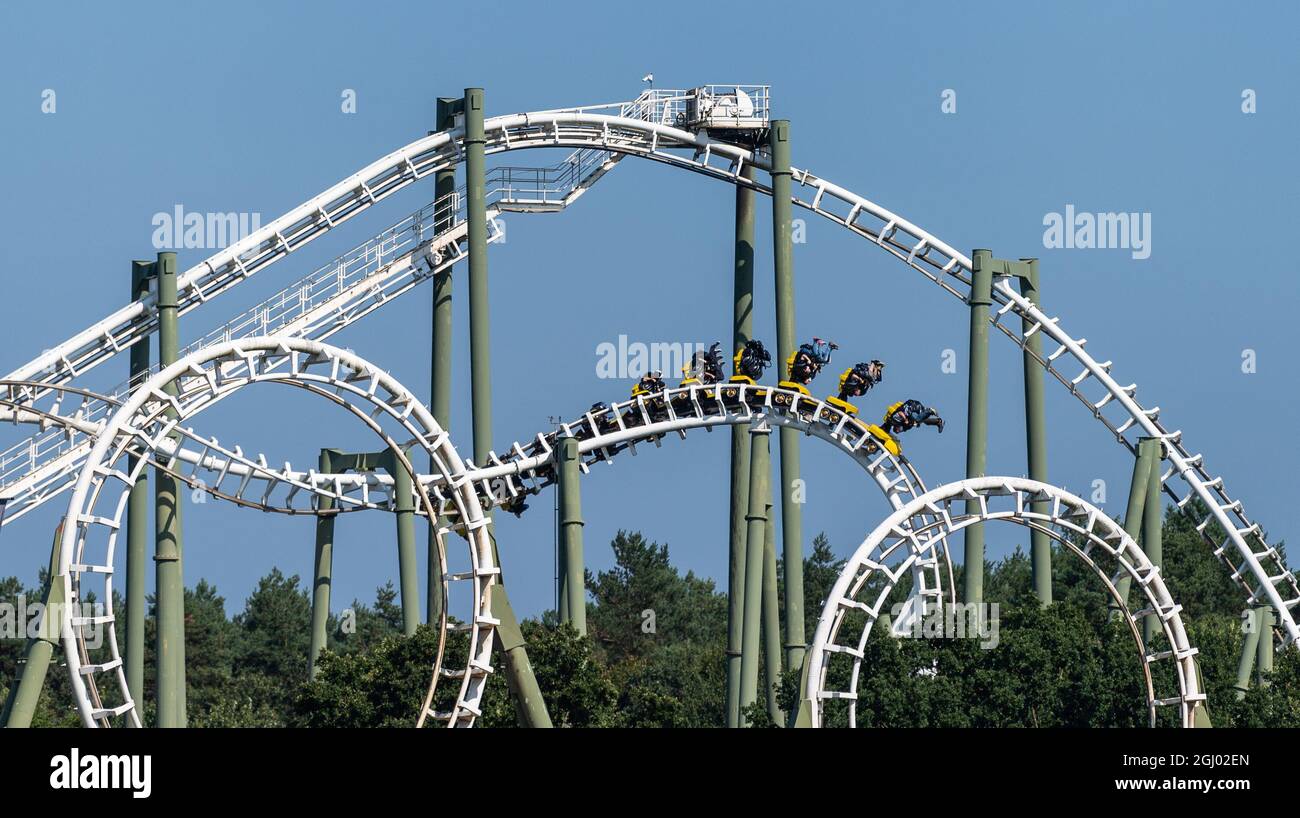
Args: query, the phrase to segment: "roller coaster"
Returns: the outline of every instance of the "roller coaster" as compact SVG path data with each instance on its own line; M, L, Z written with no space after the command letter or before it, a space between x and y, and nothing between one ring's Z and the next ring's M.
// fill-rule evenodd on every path
M805 658L801 632L789 668L800 670L800 705L790 724L819 727L841 705L853 725L866 639L906 579L909 617L958 603L949 536L962 531L969 559L984 523L1010 521L1055 542L1098 576L1129 626L1145 681L1151 723L1168 706L1184 727L1206 723L1195 650L1158 564L1131 526L1035 475L1013 478L982 474L982 457L966 476L930 490L914 465L841 402L813 397L806 390L736 380L689 384L606 404L496 452L481 444L479 410L491 411L476 369L474 458L463 458L430 406L375 364L325 342L425 282L445 281L460 261L484 266L503 213L563 213L628 157L685 170L736 187L738 231L743 197L773 197L777 263L788 265L791 206L814 212L912 269L971 311L972 361L992 328L1023 350L1027 379L1050 375L1149 473L1133 490L1158 507L1161 492L1192 519L1248 605L1272 610L1269 636L1282 649L1297 640L1300 584L1221 478L1086 342L1041 309L1021 267L977 250L971 258L907 219L788 160L787 123L771 119L767 86L703 86L687 90L650 89L628 102L485 117L481 89L440 103L439 129L387 154L181 274L162 256L135 300L9 373L0 381L0 421L29 425L29 438L0 453L0 524L8 526L57 497L68 496L53 552L49 600L60 618L45 624L5 710L7 726L24 726L56 645L62 648L81 721L90 727L143 726L139 681L132 678L113 626L112 602L128 532L140 528L135 490L151 470L172 487L187 485L238 506L323 520L356 510L425 519L430 524L430 623L440 626L440 647L414 723L471 726L480 714L487 676L518 647L491 527L493 510L522 512L525 498L557 485L576 489L576 475L692 432L728 426L733 434L733 570L737 540L749 557L742 576L748 589L762 573L763 519L746 511L736 494L736 452L746 453L749 512L769 492L766 436L778 432L816 439L851 457L878 487L893 510L854 552L825 603ZM224 444L189 425L205 409L250 385L291 385L341 407L376 434L393 459L390 469L317 469ZM436 180L437 199L181 349L174 348L176 321L417 181ZM77 385L86 373L160 334L160 362L133 357L132 378L104 395ZM485 156L541 148L573 152L544 169L482 166ZM733 617L744 618L748 638L758 602L732 587ZM463 668L444 666L449 635L469 640ZM756 674L754 646L747 644L728 683ZM777 313L783 361L793 338L793 315ZM180 613L160 584L160 632ZM106 602L106 611L81 616L75 603L91 595ZM87 633L107 629L106 650L92 656ZM972 376L972 414L987 386ZM183 645L163 661L179 661L183 704ZM1128 590L1135 583L1143 605L1131 611ZM453 173L465 165L466 185L455 188ZM963 602L979 602L969 577Z

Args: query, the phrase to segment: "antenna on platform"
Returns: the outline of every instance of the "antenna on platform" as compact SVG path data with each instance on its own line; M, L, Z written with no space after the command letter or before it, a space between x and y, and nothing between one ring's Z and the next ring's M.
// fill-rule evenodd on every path
M654 78L654 73L649 73L642 77L642 82L648 83L651 88L653 88Z

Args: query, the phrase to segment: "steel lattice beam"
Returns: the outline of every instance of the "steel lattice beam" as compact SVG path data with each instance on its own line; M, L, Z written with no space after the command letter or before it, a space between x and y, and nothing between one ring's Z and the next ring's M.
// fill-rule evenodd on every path
M446 434L418 400L391 376L356 355L318 342L285 338L267 338L219 344L184 357L143 384L108 421L80 472L65 515L56 577L70 605L62 609L60 631L78 711L87 726L108 726L123 719L139 727L139 710L129 691L112 623L114 557L127 493L149 463L161 456L158 449L181 422L219 398L256 383L293 383L314 385L317 394L332 393L335 400L379 435L409 474L415 473L393 434L414 440L436 466L458 515L457 524L437 531L444 603L452 582L472 584L472 608L462 620L470 638L467 667L454 672L440 666L448 627L447 605L443 604L442 638L421 720L431 717L456 727L472 725L488 671L495 624L488 593L500 572L493 559L489 527L463 462ZM463 534L468 545L470 570L453 574L448 571L443 538L451 529ZM454 706L446 712L431 712L436 686L445 675L459 680ZM87 628L106 628L109 660L91 664L85 637ZM89 616L75 608L92 591L105 607ZM434 506L422 488L419 501L426 513ZM175 381L177 394L165 393L164 386ZM210 371L201 364L216 364Z
M1195 663L1196 649L1191 645L1181 618L1181 606L1174 601L1160 572L1129 534L1103 511L1062 489L1030 479L988 476L954 482L929 491L882 521L847 561L823 608L807 661L806 696L814 727L823 724L827 702L847 701L849 724L855 726L858 687L865 646L875 621L883 615L893 587L919 552L915 545L988 521L1014 522L1046 534L1083 561L1100 578L1127 621L1137 647L1146 684L1147 704L1153 726L1158 707L1178 705L1181 726L1194 727L1198 710L1205 701ZM1159 620L1168 648L1154 652L1143 641L1137 620L1151 613ZM1116 587L1120 577L1131 577L1148 604L1142 611L1131 612ZM1163 694L1155 689L1159 675L1151 672L1157 662L1174 662L1178 691ZM849 690L829 689L828 682L833 663L848 662ZM860 628L846 628L851 613L860 616ZM1114 563L1112 572L1097 563L1098 556Z
M1201 456L1185 449L1180 431L1169 431L1158 421L1159 407L1145 408L1135 400L1136 385L1122 386L1110 376L1111 362L1097 362L1084 349L1085 340L1071 336L1001 281L995 284L993 324L1022 347L1034 332L1046 333L1059 347L1038 361L1130 450L1136 445L1129 435L1145 435L1165 440L1173 467L1162 478L1164 489L1185 511L1194 498L1204 503L1209 511L1197 524L1207 539L1211 522L1225 530L1224 541L1210 543L1252 602L1266 602L1276 609L1286 645L1300 637L1293 611L1300 602L1300 587L1274 547L1263 539L1261 528L1246 516L1242 504L1228 495L1221 478L1211 477ZM462 132L452 129L425 137L376 161L258 231L186 272L180 279L182 309L215 296L415 180L455 163L461 152ZM571 147L646 158L770 194L770 190L741 174L745 166L767 167L761 155L653 120L633 102L620 104L616 115L578 108L489 118L485 124L486 153L537 147ZM812 210L876 244L963 301L969 298L970 259L923 229L871 201L804 170L794 169L794 204ZM11 374L10 379L41 381L47 388L62 383L136 342L151 329L150 302L137 302L111 315ZM1000 320L1007 315L1017 316L1030 327L1022 332ZM1084 382L1098 383L1102 393L1094 397L1084 393ZM1176 475L1189 486L1180 494L1167 479ZM1059 367L1067 360L1082 368L1076 376ZM21 403L35 394L9 395Z

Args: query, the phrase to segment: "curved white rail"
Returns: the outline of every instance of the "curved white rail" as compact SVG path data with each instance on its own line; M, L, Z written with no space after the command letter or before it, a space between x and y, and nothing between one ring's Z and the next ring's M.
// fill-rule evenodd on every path
M459 627L469 632L470 641L466 668L453 671L441 669L442 643L435 663L434 684L445 675L460 681L454 705L446 712L429 714L451 726L470 726L474 721L491 661L494 626L488 591L499 575L490 538L490 521L482 512L473 485L465 479L466 466L432 415L397 380L350 352L303 339L271 338L227 342L190 354L141 385L111 418L82 468L68 505L61 534L59 571L52 581L61 582L69 605L62 608L60 629L77 709L87 726L106 726L123 717L138 727L141 719L129 692L112 622L114 554L128 492L160 446L184 419L221 397L255 383L301 383L315 385L319 394L329 393L395 449L399 441L380 424L385 420L425 451L449 490L444 493L455 506L458 522L454 527L468 542L470 571L450 574L446 566L443 528L436 532L443 582L442 638L448 630L448 584L468 581L472 608ZM87 616L77 614L78 603L87 597L86 581L97 578L103 582L97 594L106 613ZM108 657L93 662L85 637L86 628L106 628ZM97 682L102 675L116 683L116 695L109 697ZM178 396L168 395L163 388L174 381L181 390ZM419 497L426 514L433 504L422 490ZM402 455L403 466L414 473L411 463ZM131 468L130 456L143 453Z
M1026 341L1019 331L999 320L1010 313L1030 319L1034 331L1044 332L1059 344L1058 350L1039 361L1131 450L1136 444L1125 435L1142 431L1165 441L1173 468L1162 476L1164 489L1186 511L1195 497L1209 509L1197 525L1252 602L1268 601L1276 610L1286 645L1300 638L1293 610L1300 604L1300 584L1283 563L1278 551L1264 540L1260 526L1246 518L1241 502L1228 497L1221 478L1213 477L1204 469L1203 457L1185 450L1180 432L1168 432L1158 421L1158 409L1146 409L1136 401L1136 385L1121 387L1109 376L1110 363L1098 363L1084 349L1085 341L1066 334L1057 319L1046 319L1000 280L993 294L1001 308L993 322L1022 347ZM455 130L426 136L378 160L241 241L186 272L179 281L183 304L209 299L404 186L456 161L464 132ZM771 194L769 188L744 178L740 171L747 164L769 167L762 155L657 122L579 110L504 115L485 122L487 152L543 147L590 148L651 159ZM793 178L801 184L792 201L868 239L962 300L969 299L970 259L946 243L893 212L805 170L794 169ZM35 379L57 385L132 343L146 332L141 323L153 305L148 299L117 312L10 375L10 379ZM1082 368L1078 377L1068 377L1058 367L1067 358ZM1104 392L1094 399L1084 394L1084 381L1096 382ZM1212 521L1224 529L1224 542L1213 541L1209 527ZM1189 486L1185 493L1178 492L1167 479L1175 474ZM1112 420L1104 412L1122 410L1122 420Z
M1168 591L1160 571L1126 532L1100 509L1059 488L1028 479L990 476L951 483L928 492L881 522L846 563L825 604L808 653L806 691L813 726L822 726L827 702L847 701L849 724L855 727L858 686L866 642L908 560L938 533L946 535L981 521L1009 521L1045 532L1097 573L1126 619L1137 646L1146 683L1148 711L1154 727L1158 707L1178 705L1181 726L1195 727L1195 711L1204 701L1194 657L1197 652L1188 639L1178 606ZM1115 586L1121 575L1130 577L1149 604L1142 610L1131 613ZM1160 622L1166 647L1158 651L1143 643L1137 620L1151 614ZM1168 660L1174 664L1178 693L1160 696L1154 687L1161 674L1151 672L1154 665ZM833 664L847 662L848 690L827 688ZM902 566L888 567L888 561L899 551L905 555ZM1114 564L1111 575L1096 561L1097 555ZM1048 502L1048 513L1034 512L1034 502ZM965 512L965 503L972 500L979 504L976 513ZM857 627L845 629L852 616Z
M773 424L793 428L831 444L860 464L895 510L926 491L925 484L911 462L882 448L861 421L829 404L791 390L762 385L722 384L715 386L694 385L669 389L654 398L641 397L608 406L601 404L554 431L511 446L508 454L480 467L467 460L464 479L475 488L482 508L500 507L519 513L522 498L538 493L555 481L553 444L558 434L577 438L584 472L597 462L612 463L621 452L635 455L638 443L660 445L663 438L674 434L684 439L690 430L751 424L761 415ZM179 446L168 437L155 442L148 458L195 489L257 510L289 514L317 514L321 499L331 500L334 513L364 510L395 511L392 476L377 472L320 473L313 469L296 469L288 461L274 468L263 454L245 454L238 446L231 448L177 424L170 434L182 441ZM220 362L223 378L247 377L247 365L243 360L193 363L189 378L181 384L180 401L191 401L189 390L205 394ZM455 501L442 474L417 474L417 485L426 492L438 516L456 518ZM919 594L938 599L946 586L950 597L953 589L950 555L944 542L940 552L944 565L916 586ZM288 358L260 362L262 378L289 364ZM333 394L310 381L290 381L293 385L334 400ZM188 419L228 394L224 392L194 405Z
M69 508L62 547L67 550L59 576L71 600L84 599L83 575L103 577L105 598L112 599L113 555L127 491L147 466L155 463L194 483L196 471L184 475L176 467L185 452L169 440L182 432L181 422L244 386L262 381L295 385L347 407L347 399L364 401L394 419L426 450L440 453L449 466L416 482L417 503L426 516L432 511L451 519L447 530L465 531L462 520L474 531L480 508L532 493L554 480L552 435L538 435L528 448L515 444L512 458L478 469L445 459L451 443L412 408L418 406L412 395L358 358L338 358L339 350L300 339L267 338L233 342L195 352L145 383L114 415L80 474ZM926 490L909 462L886 451L858 420L825 403L790 390L744 384L682 387L587 413L559 433L578 437L586 467L646 442L691 429L765 421L795 428L835 444L868 472L896 510ZM239 488L231 497L242 500L252 481L262 481L260 502L244 502L268 510L290 510L298 492L368 509L392 507L391 481L371 475L306 473L268 468L265 459L239 455L218 463L206 448L193 464L239 480ZM135 724L139 717L126 690L120 655L110 628L107 662L90 663L83 628L112 625L111 601L104 616L78 617L68 610L63 633L80 711L88 724L105 724L124 714ZM945 541L918 541L918 551L907 564L914 578L913 611L944 602L954 589ZM472 724L482 689L464 690L454 713L434 715L455 724ZM105 703L95 675L112 672L122 695L119 703ZM497 575L479 556L473 571L458 575L444 571L445 582ZM366 412L349 407L393 448L404 445L368 419ZM482 658L471 669L446 673L467 680L492 669ZM490 614L479 610L469 621L481 620L480 639L490 623ZM270 504L275 488L287 487L284 506ZM178 395L163 394L163 384L175 380ZM98 553L92 543L102 527L105 543ZM130 472L122 463L132 454L141 455ZM202 489L220 494L220 478ZM95 513L97 506L113 511L112 517ZM378 496L368 493L373 484L382 490ZM488 599L476 587L474 599Z
M284 335L324 340L467 257L464 189L450 193L402 220L190 344L182 355L218 342L250 337ZM0 393L13 399L0 402L0 420L43 424L39 433L0 452L0 495L7 499L8 511L0 526L13 522L70 487L77 467L115 403L89 395L71 409L73 422L52 430L42 419L60 411L65 390L37 381L1 381ZM495 217L501 212L558 212L567 208L616 165L622 155L580 148L556 166L544 168L497 167L488 175L488 244L493 244L505 237ZM128 381L112 391L118 402L128 394L132 386ZM54 404L42 413L34 402L44 397ZM198 305L191 301L182 313Z

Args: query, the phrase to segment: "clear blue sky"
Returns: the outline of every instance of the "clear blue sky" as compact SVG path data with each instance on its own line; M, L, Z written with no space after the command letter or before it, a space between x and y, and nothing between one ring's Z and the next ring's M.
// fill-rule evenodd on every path
M633 98L651 70L662 88L715 82L771 83L776 116L791 119L794 162L899 212L959 248L1041 258L1045 303L1126 384L1133 381L1276 539L1296 533L1289 460L1296 456L1296 253L1300 62L1295 5L1091 2L1070 8L1040 3L684 4L670 1L634 8L615 4L245 3L8 3L0 15L0 109L3 113L0 369L8 372L126 301L130 259L153 256L151 216L172 210L260 212L265 222L432 127L434 98L484 86L489 115ZM644 341L725 341L730 319L732 191L727 185L631 159L564 215L509 217L509 243L491 250L496 447L547 428L546 417L625 397L629 384L597 379L595 347L622 334ZM864 405L875 416L886 399L921 398L951 419L946 432L913 431L905 449L932 486L963 476L965 375L940 372L942 350L964 352L967 316L960 303L863 241L825 222L808 221L808 242L796 248L798 331L839 341L837 365L877 357L889 362L886 382ZM610 566L609 538L621 527L669 544L677 566L726 581L727 434L711 434L596 468L583 485L589 567ZM234 610L269 568L310 575L313 524L211 503L186 507L186 581L212 580ZM348 419L299 395L265 387L248 391L200 418L196 427L278 461L310 464L319 446L374 447ZM847 555L885 512L884 501L848 460L812 440L804 445L806 539L822 530ZM1107 511L1121 514L1131 460L1059 385L1048 384L1052 481L1084 494L1096 478L1109 484ZM183 341L198 335L431 199L431 185L418 185L182 320ZM430 292L423 287L335 338L426 394ZM533 616L551 603L551 497L543 496L523 520L500 515L497 529L516 609ZM1079 210L1151 213L1151 258L1135 261L1126 250L1045 250L1042 218L1070 204ZM335 610L397 574L390 518L340 522ZM1025 471L1018 350L995 335L990 473ZM0 573L33 581L64 503L58 500L0 534ZM470 453L465 300L457 301L459 382L452 433ZM767 200L759 214L759 334L773 340ZM990 530L992 556L1023 541L1019 530ZM126 360L107 364L87 382L102 387L125 376ZM513 153L495 162L549 165L554 153ZM940 113L943 90L957 91L957 114ZM357 114L340 112L342 90L356 90ZM1258 373L1241 373L1242 350L1256 350ZM1258 113L1241 113L1243 89L1255 90ZM41 113L43 90L57 92L57 114ZM182 270L208 254L181 250Z

